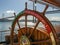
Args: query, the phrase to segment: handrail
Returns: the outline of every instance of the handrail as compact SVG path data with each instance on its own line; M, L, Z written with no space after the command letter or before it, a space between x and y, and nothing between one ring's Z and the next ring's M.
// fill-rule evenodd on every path
M5 34L6 36L7 32L10 32L10 30L3 30L5 31L0 31L0 42L4 42L5 40Z
M10 35L10 31L12 30L1 30L0 33L0 42L4 42L5 41L5 37L6 35ZM14 30L17 31L19 30Z
M2 30L4 31L0 31L1 32L11 31L9 30Z

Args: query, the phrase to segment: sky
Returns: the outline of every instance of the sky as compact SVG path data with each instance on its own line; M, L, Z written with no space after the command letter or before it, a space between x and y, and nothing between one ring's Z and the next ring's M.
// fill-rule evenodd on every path
M2 18L3 13L5 18L6 17L13 16L13 13L11 13L12 12L15 12L17 14L23 10L25 9L25 2L28 2L28 9L33 9L33 4L32 6L33 3L31 1L27 0L0 0L0 18ZM56 20L60 21L60 14L59 16L60 13L56 13L54 14L46 14L47 17L51 20ZM44 10L45 6L41 4L37 3L37 11L42 12ZM47 11L53 10L53 8L49 7ZM8 13L9 12L10 10L10 13Z

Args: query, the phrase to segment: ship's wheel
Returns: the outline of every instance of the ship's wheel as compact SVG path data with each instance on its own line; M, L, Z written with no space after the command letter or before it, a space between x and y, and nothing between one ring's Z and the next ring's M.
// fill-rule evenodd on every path
M17 45L45 45L45 43L49 42L49 44L46 44L47 45L51 44L51 45L56 45L56 40L55 40L54 29L49 20L43 14L36 11L31 10L27 9L18 14L17 17L14 20L12 24L12 29L11 29L11 45L14 45L14 40L13 39L14 37L15 30L19 30L16 32L17 33L17 37L18 37L18 44ZM28 19L31 19L29 16L31 16L31 17L34 16L36 18L36 22L34 24L32 24L33 26L28 26L31 25L31 23L28 22L29 20ZM41 31L45 31L40 29L40 27L41 26L40 23L42 23L43 27L46 30L47 33L43 33L43 32L41 32ZM24 20L22 20L22 21L26 21L22 23L18 23L21 22L21 19L24 18ZM44 34L44 36L40 34ZM18 27L16 26L18 24ZM44 37L46 35L47 37ZM18 29L18 28L20 28ZM47 38L47 37L49 37ZM31 21L31 20L30 20ZM17 27L17 28L16 28ZM40 31L41 30L41 31ZM41 35L41 36L40 35ZM45 42L45 43L44 43ZM42 44L41 44L42 43ZM44 44L43 43L44 43Z

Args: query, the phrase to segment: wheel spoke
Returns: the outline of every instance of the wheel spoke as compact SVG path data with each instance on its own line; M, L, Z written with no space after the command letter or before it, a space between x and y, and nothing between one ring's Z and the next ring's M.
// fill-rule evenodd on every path
M39 21L38 21L35 26L31 33L28 37L29 38L30 38L32 34L34 31L34 29L35 31L39 23Z
M20 25L18 20L17 23L20 30Z
M20 28L19 19L18 21L17 19L17 24L20 30ZM14 13L15 18L16 16L16 14Z
M27 14L25 17L25 32L27 32Z
M45 43L50 42L51 44L51 40L49 38L48 40L44 40L40 41L30 42L30 44L39 44L44 43L47 42Z
M20 32L23 36L24 34L24 33L20 28ZM19 33L19 30L18 31Z

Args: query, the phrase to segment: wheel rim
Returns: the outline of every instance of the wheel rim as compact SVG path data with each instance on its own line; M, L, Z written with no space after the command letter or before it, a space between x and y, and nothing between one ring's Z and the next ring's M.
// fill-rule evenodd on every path
M15 25L20 17L22 17L22 14L24 16L25 14L25 28L27 31L27 15L31 15L37 18L38 20L38 21L35 26L32 32L28 37L30 38L30 37L35 29L36 29L40 21L41 22L44 24L44 25L46 29L48 34L49 34L51 39L52 45L56 45L55 36L52 34L55 32L51 31L55 29L53 27L47 18L45 16L38 12L31 10L25 10L20 13L18 15L15 19L12 24L11 37L11 45L13 45L13 36ZM20 44L19 43L19 45L20 45Z

